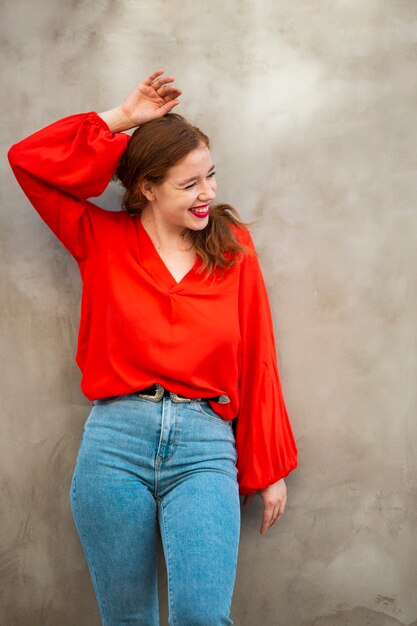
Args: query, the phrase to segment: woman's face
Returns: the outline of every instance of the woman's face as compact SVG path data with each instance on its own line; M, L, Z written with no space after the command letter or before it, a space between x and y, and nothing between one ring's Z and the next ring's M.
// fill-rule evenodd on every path
M189 153L180 161L168 170L166 178L161 184L155 185L147 184L151 194L144 193L148 199L148 205L144 211L151 209L157 222L162 223L171 231L180 233L185 227L194 230L202 230L207 226L209 218L210 204L216 195L217 185L214 174L214 166L207 146L202 145Z

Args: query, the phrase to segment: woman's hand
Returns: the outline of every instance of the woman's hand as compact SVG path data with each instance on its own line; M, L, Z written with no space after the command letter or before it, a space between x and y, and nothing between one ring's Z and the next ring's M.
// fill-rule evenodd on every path
M169 83L174 82L174 78L170 76L162 76L165 70L161 69L156 71L142 82L138 84L135 88L119 106L114 109L99 114L102 119L106 122L112 132L121 132L128 130L153 119L161 117L170 112L175 106L179 104L179 96L183 92Z
M285 510L287 498L287 489L284 479L280 479L279 481L270 485L266 488L257 492L260 494L264 502L264 510L262 522L260 530L260 534L265 534L269 528L273 526L277 520L281 518ZM245 497L243 504L245 506L249 506L254 498L256 494L252 494Z

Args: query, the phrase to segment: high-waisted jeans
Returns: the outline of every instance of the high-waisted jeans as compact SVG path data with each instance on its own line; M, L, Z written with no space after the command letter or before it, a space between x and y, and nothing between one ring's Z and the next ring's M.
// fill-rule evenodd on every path
M89 569L98 604L103 626L154 626L159 624L157 573L157 534L159 525L167 571L169 619L170 626L209 626L231 625L230 611L237 564L240 529L240 503L237 478L235 437L231 422L223 420L206 401L175 403L169 396L155 402L130 394L94 402L84 428L70 488L71 509Z

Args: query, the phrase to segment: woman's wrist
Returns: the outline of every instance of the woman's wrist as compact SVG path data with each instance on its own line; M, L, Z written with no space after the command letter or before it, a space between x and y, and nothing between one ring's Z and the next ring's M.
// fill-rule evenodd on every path
M124 113L120 107L115 108L98 114L100 118L101 117L108 126L111 132L115 133L129 130L135 126L132 123Z

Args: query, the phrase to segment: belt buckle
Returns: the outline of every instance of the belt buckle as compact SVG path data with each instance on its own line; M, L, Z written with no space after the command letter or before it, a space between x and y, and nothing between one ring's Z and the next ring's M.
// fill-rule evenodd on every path
M173 392L170 392L170 398L172 402L177 403L190 403L191 401L191 399L183 397L180 396Z
M164 394L164 389L159 383L155 383L156 389L155 395L151 395L138 393L137 395L142 398L149 400L153 402L160 402Z

